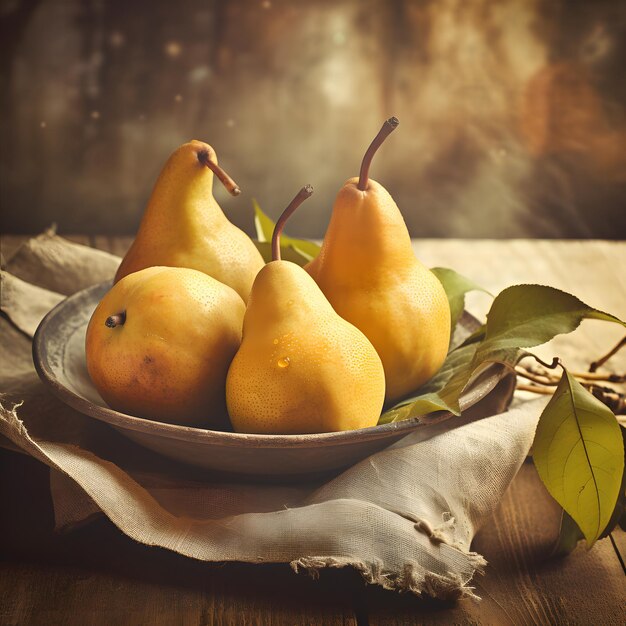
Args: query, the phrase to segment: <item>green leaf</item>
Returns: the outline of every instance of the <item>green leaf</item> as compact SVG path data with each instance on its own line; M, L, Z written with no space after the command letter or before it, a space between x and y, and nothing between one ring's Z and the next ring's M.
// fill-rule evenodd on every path
M485 293L490 293L468 278L449 268L436 267L430 269L442 284L446 293L450 305L452 330L455 328L458 320L465 308L465 294L471 291L481 291Z
M558 556L563 556L573 551L579 541L584 539L584 535L576 523L566 511L563 511L558 540L554 549L554 554ZM607 536L614 530L616 526L621 525L626 509L626 470L622 476L622 480L616 505L609 521L606 527L600 536L601 539ZM620 423L620 429L625 450L626 448L626 429Z
M551 287L539 285L516 285L503 290L495 299L487 316L487 325L484 345L491 351L503 348L527 348L537 346L550 340L557 335L571 332L576 329L584 318L611 321L626 327L626 323L614 316L590 307L572 295Z
M623 474L617 503L607 526L603 532L600 538L607 537L619 524L623 529L623 524L626 513L626 468ZM626 467L626 428L620 424L620 430L622 437L623 446L625 450L625 469Z
M314 259L319 254L320 246L313 242L307 240L290 237L283 233L281 236L281 253L285 250L290 249L308 262ZM267 243L271 242L275 224L270 217L263 212L256 200L253 199L253 203L255 215L255 225L258 241L261 243ZM271 252L266 261L271 260Z
M472 361L475 353L475 346L469 345L457 349L449 353L440 370L430 381L420 388L420 393L411 397L406 398L392 408L384 412L381 416L379 423L387 423L424 415L441 410L447 410L457 415L460 413L458 406L459 386L465 384L465 373Z
M583 534L576 523L567 512L563 510L562 513L559 535L555 546L552 553L556 556L565 556L573 551L579 542L584 538Z
M449 354L440 372L416 393L392 407L381 416L381 422L396 421L438 410L447 410L459 415L459 397L474 375L481 369L491 362L500 363L513 367L519 359L521 349L536 346L551 340L554 336L575 330L584 318L590 318L611 321L625 325L619 318L590 307L571 295L551 287L536 285L516 285L503 290L495 299L488 314L483 337L479 342L481 335L478 331L456 349ZM461 358L449 358L462 349Z
M541 415L533 446L533 459L541 479L550 493L577 524L590 546L599 538L611 519L620 493L624 468L624 446L619 425L610 409L586 390L565 370L561 380L552 398Z
M256 199L252 200L254 211L254 219L257 238L259 242L271 242L272 237L275 224L262 210Z
M494 300L487 316L484 338L479 343L475 343L476 351L472 362L463 374L459 373L459 380L464 377L467 384L478 369L491 362L501 363L513 367L519 359L521 349L537 346L549 341L559 334L569 333L576 329L584 318L610 321L626 326L619 318L590 307L572 295L552 287L537 285L516 285L503 290ZM461 388L459 396L465 386L456 381L456 386Z
M464 339L464 341L459 345L463 346L475 343L483 340L485 336L486 332L486 324L482 324L479 328L477 328L474 332Z

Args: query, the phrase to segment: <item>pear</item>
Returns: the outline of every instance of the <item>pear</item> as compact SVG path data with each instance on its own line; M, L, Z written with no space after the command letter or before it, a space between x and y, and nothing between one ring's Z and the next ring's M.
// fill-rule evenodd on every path
M319 255L304 268L313 277L338 314L361 330L375 347L383 363L386 379L386 400L393 401L420 387L438 371L446 356L450 338L450 310L445 291L436 276L415 257L407 228L397 205L383 186L369 178L369 168L376 150L399 123L395 117L386 121L364 156L359 178L349 178L337 195L330 221Z
M182 425L221 429L229 426L225 403L225 384L228 368L240 344L245 305L242 299L234 290L203 273L193 269L156 266L141 270L123 278L106 294L93 313L86 333L86 353L88 373L104 401L114 409L135 416Z
M226 384L226 393L228 410L235 432L281 434L312 433L347 430L374 426L379 419L385 394L384 371L379 357L371 344L359 330L337 315L312 278L298 265L281 259L279 240L285 221L298 205L313 192L308 185L299 192L277 222L272 239L273 260L261 269L253 284L244 319L242 343L230 366Z
M179 147L170 157L159 176L142 219L136 238L120 265L115 278L116 282L130 273L152 266L186 267L201 271L231 287L246 301L254 278L265 262L249 237L227 219L213 196L213 179L215 173L232 195L238 195L240 191L236 184L218 165L215 150L208 144L194 140Z

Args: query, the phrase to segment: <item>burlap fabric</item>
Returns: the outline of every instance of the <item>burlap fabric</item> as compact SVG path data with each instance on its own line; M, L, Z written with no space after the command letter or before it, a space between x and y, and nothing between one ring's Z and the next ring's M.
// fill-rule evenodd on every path
M469 549L479 525L492 513L528 453L544 399L522 404L501 414L510 399L511 384L503 384L467 416L433 429L424 440L409 436L329 480L313 484L271 485L228 483L208 473L171 462L132 443L106 425L70 409L50 395L36 375L31 358L31 337L44 314L65 296L94 283L110 279L120 261L117 257L63 240L49 232L24 244L5 264L2 279L1 357L0 382L1 399L0 424L3 445L14 446L51 467L51 486L57 527L66 529L104 513L122 532L142 543L160 546L204 561L285 562L314 574L324 567L355 567L370 584L443 598L474 597L470 580L486 564L483 558Z

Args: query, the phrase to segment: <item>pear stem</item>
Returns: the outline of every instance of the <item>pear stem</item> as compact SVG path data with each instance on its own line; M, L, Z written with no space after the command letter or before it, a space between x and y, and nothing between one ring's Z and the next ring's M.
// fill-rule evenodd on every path
M399 124L399 120L395 117L392 117L385 121L376 137L374 139L368 148L363 158L357 188L362 191L367 190L369 179L369 171L373 157L386 138L396 129Z
M116 326L120 326L124 324L126 320L126 312L121 312L121 313L110 316L105 320L105 325L110 328L115 328Z
M211 159L207 150L203 150L198 153L198 160L213 172L231 195L238 196L241 192L240 188L230 176L215 162Z
M313 194L313 188L311 185L307 185L300 190L280 216L275 226L273 233L271 245L272 255L272 260L276 261L281 260L280 243L280 237L283 229L286 222L296 209L308 198Z

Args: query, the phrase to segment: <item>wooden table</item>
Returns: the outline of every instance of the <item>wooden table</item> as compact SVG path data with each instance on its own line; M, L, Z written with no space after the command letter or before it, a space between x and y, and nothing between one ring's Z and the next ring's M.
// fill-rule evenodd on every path
M293 574L287 565L213 565L192 561L174 553L134 543L103 519L65 536L54 534L47 467L18 453L1 450L0 463L0 623L5 624L348 624L352 625L473 624L557 624L568 623L602 625L626 623L625 532L618 530L588 551L580 547L565 560L549 557L558 530L559 510L543 488L531 463L525 463L494 515L485 524L472 546L490 562L484 575L474 581L482 602L464 601L454 604L400 595L365 586L358 575L347 570L323 571L319 580ZM626 245L619 243L600 242L417 240L414 247L426 264L455 267L494 293L514 282L539 282L569 290L589 304L626 318ZM558 339L540 350L545 357L560 354L571 368L582 368L617 342L624 332L614 325L594 321L585 323L573 335ZM71 237L78 241L122 255L129 244L129 238ZM477 294L470 296L468 308L481 315L488 307L488 297ZM2 245L5 259L24 238L6 237ZM626 359L620 355L610 363L614 369L626 370Z

